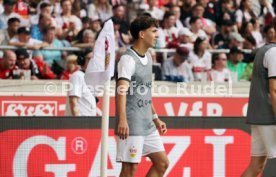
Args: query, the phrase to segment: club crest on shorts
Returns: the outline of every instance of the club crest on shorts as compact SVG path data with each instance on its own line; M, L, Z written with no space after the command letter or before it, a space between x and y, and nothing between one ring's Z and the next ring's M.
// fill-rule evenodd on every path
M129 150L131 158L135 158L137 154L137 150L134 146L129 149Z

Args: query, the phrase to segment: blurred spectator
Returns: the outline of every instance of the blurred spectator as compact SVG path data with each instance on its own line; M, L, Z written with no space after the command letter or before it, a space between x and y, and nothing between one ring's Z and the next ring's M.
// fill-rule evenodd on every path
M159 31L159 36L157 42L159 47L160 46L165 47L169 44L168 43L176 41L178 36L178 31L175 25L176 20L175 15L173 12L166 12L163 19L161 26L161 29ZM162 43L165 42L164 44Z
M128 35L129 33L129 27L128 23L125 19L126 14L125 11L125 6L121 4L115 4L117 5L113 6L113 17L117 18L118 20L119 18L120 24L120 33L123 33Z
M257 44L255 38L254 39L253 35L248 35L244 38L243 49L247 49L254 50L257 46L256 47Z
M77 16L73 15L72 14L72 4L71 0L61 0L61 2L62 14L55 19L58 27L59 28L63 29L62 34L58 34L59 37L63 39L66 39L71 42L82 28L82 24L80 19Z
M12 78L12 74L13 70L17 69L16 63L17 57L16 59L16 55L13 51L9 50L5 50L7 51L4 51L4 54L2 59L0 59L0 79L10 79Z
M20 18L21 22L21 26L29 26L29 20L30 6L28 1L24 0L17 0L17 2L15 8L12 10L19 15L20 15L21 19Z
M152 16L151 17L155 18L160 21L162 20L165 12L158 7L158 1L156 0L147 0L148 2L148 8L145 9L147 13L148 13Z
M252 36L247 36L245 39L244 45L244 49L249 49L253 52L243 54L244 56L243 62L246 63L247 63L245 70L241 77L241 80L251 81L253 68L253 64L257 49L256 48L256 42L253 36L251 35Z
M8 45L8 44L10 40L11 39L17 35L17 31L20 25L20 20L18 18L14 17L8 20L8 25L7 29L4 29L0 30L0 45Z
M40 7L39 13L38 11L35 15L30 16L30 23L31 27L33 25L38 25L40 16L41 14L46 15L50 15L51 17L52 25L56 27L57 26L55 20L52 16L51 14L52 8L52 7L49 3L45 2L42 2L39 7Z
M198 37L207 37L207 35L204 30L202 30L203 27L202 22L199 17L192 17L190 20L190 24L191 28L190 28L192 33L193 33L192 39L193 43Z
M94 47L95 41L95 34L91 31L93 30L87 29L83 32L83 37L81 41L75 43L74 42L72 46L75 47L86 48L90 48Z
M234 47L238 47L238 48L242 49L243 47L244 38L238 33L236 32L232 32L231 34L230 32L229 41L228 43L224 43L220 48L227 49Z
M220 82L224 82L228 81L230 82L232 81L231 74L230 70L227 67L227 57L225 53L214 53L212 57L212 65L213 65L211 70L210 73L208 80L211 81Z
M88 29L90 29L91 19L88 17L84 17L81 19L82 23L82 28L77 35L75 39L76 41L81 42L82 42L83 34L84 31Z
M189 53L189 49L188 49L184 47L178 47L174 56L164 61L162 71L164 76L164 80L168 81L181 82L188 82L193 81L193 75L190 66L188 65L186 60L188 59Z
M240 32L240 34L244 37L245 37L252 34L253 30L253 23L252 25L251 21L247 22L244 22L241 27Z
M254 38L256 42L256 47L259 47L263 45L264 44L264 40L260 30L260 24L259 20L255 19L251 19L250 23L251 22L253 26L253 29L251 33Z
M59 48L64 47L64 46L61 41L56 38L56 36L55 27L52 27L48 26L43 32L44 38L43 36L44 42L48 43L51 47ZM54 61L58 61L62 60L62 51L58 50L41 50L39 51L43 58L46 63L50 66L52 65Z
M33 60L36 64L39 72L39 78L44 79L55 79L57 78L54 72L51 70L49 65L45 62L44 61L42 57L41 56L37 56L33 58Z
M170 10L171 11L175 14L175 16L176 20L175 25L178 31L184 27L180 19L181 13L180 7L178 6L172 6Z
M61 79L64 80L69 80L71 75L76 71L79 70L79 67L77 63L77 56L75 55L69 55L68 57L67 55L66 62L66 70L64 71L63 72L61 76Z
M255 15L252 9L252 0L241 0L240 7L235 13L236 18L236 22L239 29L240 29L243 23L248 22L253 18L256 18L256 13Z
M46 3L45 2L50 4L51 6L51 14L55 17L59 16L60 15L62 11L61 7L60 0L42 0L44 1L40 1L40 2L37 6L37 12L38 14L42 12L40 10L40 6L42 3Z
M217 8L216 7L216 0L198 0L198 4L199 3L205 8L204 12L203 17L210 20L215 23L216 21L216 16L215 16Z
M193 42L192 44L192 38L193 34L188 28L182 27L184 28L180 29L178 37L178 41L181 47L185 47L189 49L191 51L193 50L194 46Z
M112 17L112 20L114 25L115 41L115 50L118 50L120 48L125 48L129 45L130 41L130 40L129 36L121 32L120 32L119 28L120 30L120 24L121 24L119 19L115 17Z
M154 75L154 80L156 80L161 81L162 79L162 71L161 64L157 62L156 53L154 49L151 48L148 50L151 56L152 60L152 71Z
M260 1L261 9L260 7L261 11L260 10L261 14L259 14L259 17L263 18L264 20L263 24L266 25L271 24L273 21L274 16L275 18L275 4L274 4L274 8L271 3L273 2L274 3L276 2L273 0L274 1L268 0L260 0L259 3ZM267 13L264 13L265 12Z
M20 15L14 12L13 11L13 10L15 7L17 1L15 0L3 0L4 11L1 15L0 13L0 29L4 29L7 28L7 23L10 18L15 17L19 19L20 19L21 24L22 23L22 19Z
M254 51L254 50L256 47L256 41L252 35L249 35L245 37L244 46L243 50L244 49L248 49L252 51ZM253 52L249 52L251 53L244 53L244 58L243 62L245 63L249 63L253 61L255 56L255 53Z
M190 21L191 17L199 17L200 21L201 19L202 25L202 30L203 30L209 35L211 35L216 32L216 27L215 23L210 20L203 17L203 16L205 9L203 5L198 3L199 4L194 5L192 9L192 16L187 18L185 22L186 26L189 27L190 27L191 22Z
M196 0L184 0L182 5L181 8L181 14L180 18L182 22L185 22L187 18L192 16L192 7L196 4ZM188 27L187 24L184 26Z
M41 40L42 42L43 38L43 32L47 27L52 26L52 17L48 14L41 14L39 17L39 21L38 25L32 25L31 28L31 37L34 39Z
M22 69L18 72L20 72L20 79L29 79L34 80L38 79L38 78L40 74L37 66L35 62L31 59L29 54L26 49L20 48L15 51L17 59L17 62L16 62L19 69Z
M264 37L265 39L264 40L266 44L272 42L274 38L275 34L275 30L272 25L268 25L264 27Z
M165 3L165 5L164 6L166 11L168 11L174 6L181 6L182 4L182 2L178 0L168 0L164 1Z
M253 63L254 59L255 58L253 58L250 63L247 64L244 72L241 77L241 80L250 81L251 81L252 77L253 69L254 61Z
M71 0L72 4L72 14L78 17L78 18L82 18L87 16L87 14L86 10L82 9L81 6L81 1L77 0Z
M88 6L88 17L91 18L98 16L101 20L103 22L110 18L112 15L112 7L109 2L108 0L95 0L94 2L89 5Z
M241 75L241 80L250 81L251 81L252 77L253 67L253 62L249 63L248 63L242 76Z
M37 14L38 13L37 9L40 8L38 6L39 4L39 0L28 0L28 10L29 20L30 18L30 17Z
M206 50L208 48L209 44L207 38L203 37L198 37L195 42L193 51L190 52L189 56L188 61L191 65L194 76L195 81L206 81L207 77L207 76L206 72L211 69L212 64L211 59L211 53Z
M168 48L175 48L179 47L179 46L188 48L190 51L193 50L194 44L192 43L192 39L193 33L187 28L183 27L183 28L179 30L177 41L174 41L168 44Z
M19 28L18 29L18 35L17 37L13 37L10 41L9 44L14 46L21 47L25 47L30 50L28 50L28 52L30 56L31 59L33 56L34 51L31 50L37 50L38 50L44 47L50 46L46 43L42 42L42 41L31 38L30 33L30 29L27 27L21 27Z
M243 58L243 54L242 50L236 47L232 47L230 50L230 51L227 64L227 68L233 73L233 78L232 76L233 81L239 81L244 72L247 64L242 62ZM235 76L237 77L234 77Z
M95 34L97 35L100 31L102 27L101 26L101 20L97 17L95 17L91 19L90 29L91 27L91 29L94 33Z
M232 21L228 20L226 22L226 20L222 22L222 25L219 33L216 34L214 38L214 42L213 43L215 48L220 48L228 42L229 42L230 33L233 32L234 32L234 23Z
M217 24L217 25L221 26L223 21L230 21L235 22L235 13L233 5L233 1L231 0L219 0L221 1L217 1L216 20Z

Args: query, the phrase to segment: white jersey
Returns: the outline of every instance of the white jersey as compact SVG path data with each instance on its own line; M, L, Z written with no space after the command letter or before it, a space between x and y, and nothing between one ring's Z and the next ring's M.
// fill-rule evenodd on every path
M96 116L96 102L95 97L92 93L89 88L86 84L84 78L84 72L80 71L77 71L73 73L69 80L70 86L71 87L68 94L70 96L76 96L79 98L78 101L78 107L80 111L80 115L83 116Z

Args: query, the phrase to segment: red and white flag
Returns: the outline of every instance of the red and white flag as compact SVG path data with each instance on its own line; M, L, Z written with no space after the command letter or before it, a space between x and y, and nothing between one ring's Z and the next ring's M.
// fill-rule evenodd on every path
M102 85L114 75L115 59L115 43L114 30L113 23L111 19L109 19L109 20L105 22L102 30L101 30L99 35L96 41L93 51L93 56L89 62L86 70L85 77L86 84L94 86L98 85Z

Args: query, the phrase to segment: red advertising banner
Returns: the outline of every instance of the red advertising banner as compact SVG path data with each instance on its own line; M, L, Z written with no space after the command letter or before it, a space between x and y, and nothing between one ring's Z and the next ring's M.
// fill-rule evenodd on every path
M0 96L0 116L64 116L66 107L66 97L62 96Z
M159 116L216 116L220 117L221 116L242 117L246 115L248 98L246 97L154 97L153 99L154 105ZM0 116L64 116L66 107L66 97L58 96L0 96ZM111 96L110 105L110 116L115 116L115 98ZM97 111L98 115L102 114L101 107L102 109L102 99L99 101Z
M100 177L100 129L74 129L52 130L39 129L35 130L27 130L10 130L0 133L0 171L1 177L36 177L40 176L47 177ZM173 177L239 177L248 164L250 155L250 135L242 130L234 129L170 129L166 135L162 137L169 160L170 164L165 176ZM110 130L109 134L108 153L108 169L107 173L109 177L119 176L120 168L120 163L115 163L116 151L116 140L113 134L113 130ZM143 158L141 164L139 164L138 171L135 177L144 177L151 165L150 159Z

